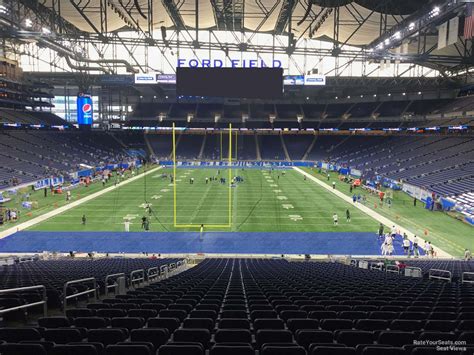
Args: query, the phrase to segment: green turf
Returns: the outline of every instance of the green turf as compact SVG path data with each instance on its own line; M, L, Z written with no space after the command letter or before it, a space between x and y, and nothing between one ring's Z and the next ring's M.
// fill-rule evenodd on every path
M376 232L378 222L309 180L305 181L302 175L292 169L285 173L246 169L248 170L234 170L234 175L241 175L245 181L232 189L232 228L216 228L223 231L252 231L318 232L327 231L350 232ZM61 214L33 227L32 230L53 231L124 231L123 219L127 216L132 218L131 231L141 231L140 219L146 213L143 205L145 200L152 204L151 231L197 230L197 228L173 228L173 188L170 184L170 180L161 178L161 173L170 173L172 170L164 169L137 180ZM180 224L228 224L228 185L222 185L217 182L205 184L205 177L215 176L218 169L177 169L177 221ZM347 207L351 210L352 220L349 224L344 218ZM333 226L332 217L333 212L339 215L339 226ZM85 226L81 225L81 217L84 213L88 220ZM188 181L191 177L196 181L192 186ZM221 170L221 174L227 176L227 170Z
M2 204L2 208L17 209L20 213L20 219L16 222L9 222L0 226L0 231L10 228L22 222L24 222L53 210L66 204L66 198L65 194L51 194L49 189L46 198L44 195L44 191L43 189L35 191L30 188L21 188L18 194L11 197L13 199L6 203ZM87 187L81 186L73 190L73 201L77 200L103 189L102 184L100 183L93 183ZM29 201L36 202L38 207L30 210L25 209L21 206L25 193L30 195ZM115 178L115 173L109 182L106 187L112 186L112 184ZM139 169L139 173L143 172L143 169ZM128 179L129 175L127 172L126 176Z
M417 234L430 241L435 245L451 255L462 256L465 248L474 249L474 230L472 226L457 220L450 216L442 212L435 212L424 209L424 204L419 201L414 208L412 197L401 191L394 191L393 202L391 209L386 206L380 208L377 197L369 194L365 194L368 198L367 206L372 208L380 214L396 222L413 233ZM314 169L303 169L311 173L325 183L330 184L334 181L338 181L337 173L331 173L331 177L328 183L326 176L326 172L320 174ZM337 182L336 189L350 196L349 185L342 182ZM377 201L377 208L374 207ZM357 191L357 193L361 192L362 190Z

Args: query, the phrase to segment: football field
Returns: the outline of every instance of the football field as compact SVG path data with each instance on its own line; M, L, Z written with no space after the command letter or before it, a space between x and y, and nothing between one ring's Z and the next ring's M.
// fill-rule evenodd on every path
M150 231L197 231L202 223L206 230L253 232L371 232L376 233L379 223L348 203L343 201L294 170L232 169L232 177L239 176L244 181L229 186L228 170L213 168L206 169L196 168L178 168L176 175L176 206L174 202L174 186L170 178L172 169L162 169L129 183L34 226L29 230L42 231L124 231L124 223L127 219L131 221L130 232L143 231L141 220L144 215L150 220ZM334 226L332 217L335 212L339 218L339 226ZM346 221L346 209L350 210L351 222ZM85 226L80 222L83 215L87 216ZM220 183L220 178L226 178L226 183ZM151 205L151 212L146 209L147 205Z

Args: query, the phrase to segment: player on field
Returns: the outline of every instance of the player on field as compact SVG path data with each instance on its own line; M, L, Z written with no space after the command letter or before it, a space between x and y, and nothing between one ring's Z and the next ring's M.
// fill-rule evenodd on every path
M418 238L415 234L413 240L413 254L416 259L419 255L418 242Z
M337 226L338 224L338 216L335 212L333 215L333 222L334 226Z
M346 220L347 222L351 222L351 215L349 209L346 209Z
M381 223L380 223L378 232L379 238L382 238L384 234L384 225Z
M403 240L403 244L404 254L409 256L410 241L409 241L408 237L404 232Z

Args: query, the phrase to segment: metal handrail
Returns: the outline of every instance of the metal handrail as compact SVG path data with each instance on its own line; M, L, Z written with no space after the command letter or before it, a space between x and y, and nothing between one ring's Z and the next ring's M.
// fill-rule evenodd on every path
M130 274L130 286L133 287L134 287L134 283L138 282L138 285L145 281L145 277L144 279L145 273L143 269L138 269L133 271ZM135 278L133 277L138 274L141 274L141 277Z
M452 280L452 274L451 272L447 270L437 269L430 269L429 272L429 279L436 279L445 280L451 282ZM433 272L442 274L441 275L437 275L433 274ZM447 276L443 276L444 273Z
M105 281L105 295L107 298L110 287L116 289L118 286L119 285L115 282L114 284L108 285L108 281L113 278L117 278L121 276L125 278L125 274L123 273L117 273L115 274L111 274L106 276Z
M39 285L33 286L24 287L9 289L0 290L0 294L4 294L14 292L32 290L38 289L42 289L43 296L42 301L35 302L26 304L5 309L0 309L0 315L13 311L32 307L40 305L43 305L43 313L45 318L47 315L47 300L46 287L43 285Z
M158 268L159 267L154 267L147 269L146 275L147 273L147 278L148 282L151 282L153 280L158 279L160 274Z
M387 265L385 271L388 272L395 273L399 274L400 272L400 267L397 265Z
M63 305L64 311L66 311L67 305L67 300L69 299L76 298L83 295L93 293L93 300L96 301L97 297L96 293L97 289L97 283L95 278L91 277L92 278L87 278L69 281L64 284L63 291ZM92 280L93 288L82 292L77 293L67 296L67 288L69 285L87 282L91 282Z
M474 272L463 272L462 275L461 279L462 283L470 283L474 284L474 276ZM471 279L467 279L464 277L469 275L471 275L473 278Z

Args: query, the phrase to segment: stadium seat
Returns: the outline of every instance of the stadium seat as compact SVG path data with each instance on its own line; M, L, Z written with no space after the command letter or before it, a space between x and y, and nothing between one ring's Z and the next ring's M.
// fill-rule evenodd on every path
M312 319L303 319L293 318L287 320L287 325L289 330L291 330L294 334L297 330L306 329L318 329L319 325L319 321Z
M413 344L413 340L415 339L415 335L413 332L391 331L381 331L378 338L378 344L386 344L391 345L395 347L400 347L406 345Z
M218 326L219 329L250 329L250 321L247 319L242 319L236 318L238 319L232 318L226 318L228 319L223 319L219 321Z
M124 328L130 331L133 329L138 329L143 327L146 321L142 318L136 317L118 317L116 318L112 318L111 321L111 326L115 328Z
M203 349L208 349L211 338L211 335L208 329L177 329L173 334L173 341L180 342L194 342L199 343L205 348Z
M66 317L59 316L57 317L47 317L39 318L38 320L38 324L40 327L49 328L55 328L68 327L70 326L70 322L68 318Z
M130 336L131 342L144 342L151 343L156 350L160 346L165 344L168 340L170 336L170 332L166 329L148 328L143 329L137 329L131 330Z
M204 350L201 344L196 343L194 344L169 344L161 346L158 351L156 355L178 355L176 354L183 355L204 355Z
M47 351L39 344L29 344L9 343L0 344L0 354L5 355L29 355L33 354L38 355L47 355Z
M388 320L382 319L360 319L355 322L355 328L359 330L375 331L380 330L387 330L390 324Z
M320 323L320 325L321 329L326 330L332 331L340 329L351 329L353 328L353 324L352 320L342 319L323 319Z
M87 337L89 342L97 342L101 343L105 346L112 345L125 340L129 335L121 329L111 328L106 329L94 329L87 331Z
M293 343L293 337L291 332L287 330L270 330L262 329L257 331L256 332L256 337L257 349L261 349L264 344L275 343Z
M373 343L374 339L374 333L370 331L350 330L341 330L336 333L336 341L339 343L347 345L345 346L354 347L360 344L369 344Z
M77 344L57 345L53 347L49 352L48 350L48 355L99 355L102 353L97 350L96 346L92 344L83 343L81 344Z
M0 328L0 340L3 340L7 342L15 343L26 340L40 340L42 336L39 330L34 328L10 328L6 327L4 328Z
M269 346L264 346L261 352L262 355L306 355L306 351L303 347L295 346L285 346L267 345Z
M174 332L175 330L179 328L180 324L180 323L179 319L175 318L159 317L161 318L152 318L148 319L147 326L150 328L164 328L168 330L170 334Z
M260 329L284 329L285 325L282 319L272 318L266 319L262 318L258 318L253 321L253 326L256 331Z
M127 355L131 354L138 355L154 355L146 345L130 344L126 344L128 345L108 345L106 348L106 355Z
M312 350L311 355L355 355L356 353L354 348L345 347L325 346L319 346L312 348Z
M76 327L89 329L93 329L106 328L109 324L108 320L106 318L98 317L78 317L73 320L74 327L75 326Z
M58 329L49 329L45 330L44 337L45 341L51 341L57 344L65 344L73 342L78 342L82 340L83 336L79 329L69 328L62 328Z
M255 351L250 345L234 344L228 345L224 343L225 344L217 344L212 347L210 351L210 355L255 355Z
M252 337L250 331L247 329L218 329L215 334L214 339L216 343L252 343Z

